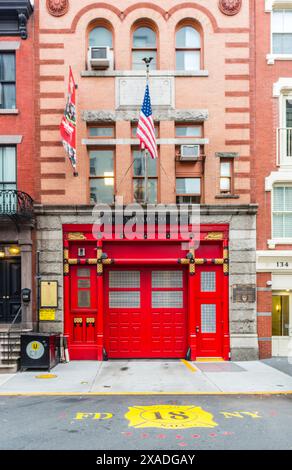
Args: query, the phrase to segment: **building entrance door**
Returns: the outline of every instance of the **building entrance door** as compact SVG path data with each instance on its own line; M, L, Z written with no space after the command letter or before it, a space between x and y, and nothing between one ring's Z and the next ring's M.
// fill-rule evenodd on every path
M198 266L197 269L195 283L195 294L196 323L197 345L197 357L223 357L223 351L224 324L223 315L223 273L222 266Z
M21 304L21 263L20 258L16 259L8 259L0 260L0 323L11 323L14 319L16 315ZM16 321L21 323L21 315L19 315Z
M292 354L292 349L289 353L289 348L292 348L292 295L288 293L274 292L273 296L272 309L272 356L287 356Z

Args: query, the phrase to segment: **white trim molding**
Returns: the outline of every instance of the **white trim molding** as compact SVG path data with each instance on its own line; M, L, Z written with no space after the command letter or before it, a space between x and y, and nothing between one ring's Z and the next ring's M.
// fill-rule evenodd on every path
M292 59L292 54L273 54L272 49L272 18L271 16L270 25L270 51L271 52L266 55L267 64L269 65L273 65L276 61L280 60L281 61L291 61ZM283 8L292 9L292 0L265 0L265 12L270 14L274 11L273 10L278 8L279 9Z
M129 145L136 146L140 144L139 139L82 139L82 144L88 146L106 146L125 145ZM196 144L201 145L205 145L209 144L209 138L170 138L168 139L156 139L157 145L188 145L188 144L192 145Z
M277 250L273 251L263 250L258 250L256 254L256 272L272 272L282 274L292 273L292 250ZM287 243L285 240L282 244Z
M284 7L288 8L292 7L292 0L265 0L265 12L270 13L272 12L274 7L278 7L279 8L281 7L286 8Z
M276 98L280 97L283 92L286 91L291 91L292 93L292 78L290 77L280 77L278 81L273 84L273 97L277 97ZM291 54L291 58L292 60L292 56Z
M14 51L19 49L20 47L20 42L18 41L0 41L0 51Z
M278 171L272 172L271 172L269 176L265 178L265 191L269 192L272 191L273 185L277 183L292 183L292 168L283 168Z
M22 141L23 136L21 135L0 135L0 143L1 145L5 145L20 144Z

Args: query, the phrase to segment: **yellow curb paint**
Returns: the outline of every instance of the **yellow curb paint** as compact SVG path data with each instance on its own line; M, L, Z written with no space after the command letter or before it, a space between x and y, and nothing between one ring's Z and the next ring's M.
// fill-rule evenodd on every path
M40 396L45 396L43 397L52 396L86 396L90 397L99 396L177 396L211 396L248 395L252 396L257 395L292 395L292 390L287 391L272 391L242 392L238 391L234 392L168 392L24 392L0 392L0 397L21 396L29 397Z
M189 362L183 359L181 359L181 362L192 372L197 372L197 368L195 367Z
M34 377L37 379L50 379L57 378L57 375L49 374L41 374Z
M196 361L194 362L225 362L223 358L211 357L203 357L201 358L196 358Z

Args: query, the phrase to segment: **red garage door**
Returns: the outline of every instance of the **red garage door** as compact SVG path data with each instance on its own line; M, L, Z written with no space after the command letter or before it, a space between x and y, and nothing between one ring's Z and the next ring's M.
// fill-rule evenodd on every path
M181 269L163 269L143 268L119 269L111 269L105 273L105 347L109 358L181 358L186 356L187 307L185 281L185 272Z

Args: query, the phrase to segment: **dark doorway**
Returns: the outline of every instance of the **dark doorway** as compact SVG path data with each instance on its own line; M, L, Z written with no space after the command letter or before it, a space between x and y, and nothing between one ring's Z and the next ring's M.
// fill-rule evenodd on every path
M20 258L13 258L9 259L0 260L0 323L11 323L14 319L21 304L21 262ZM17 323L21 322L21 315L19 315L16 321Z

